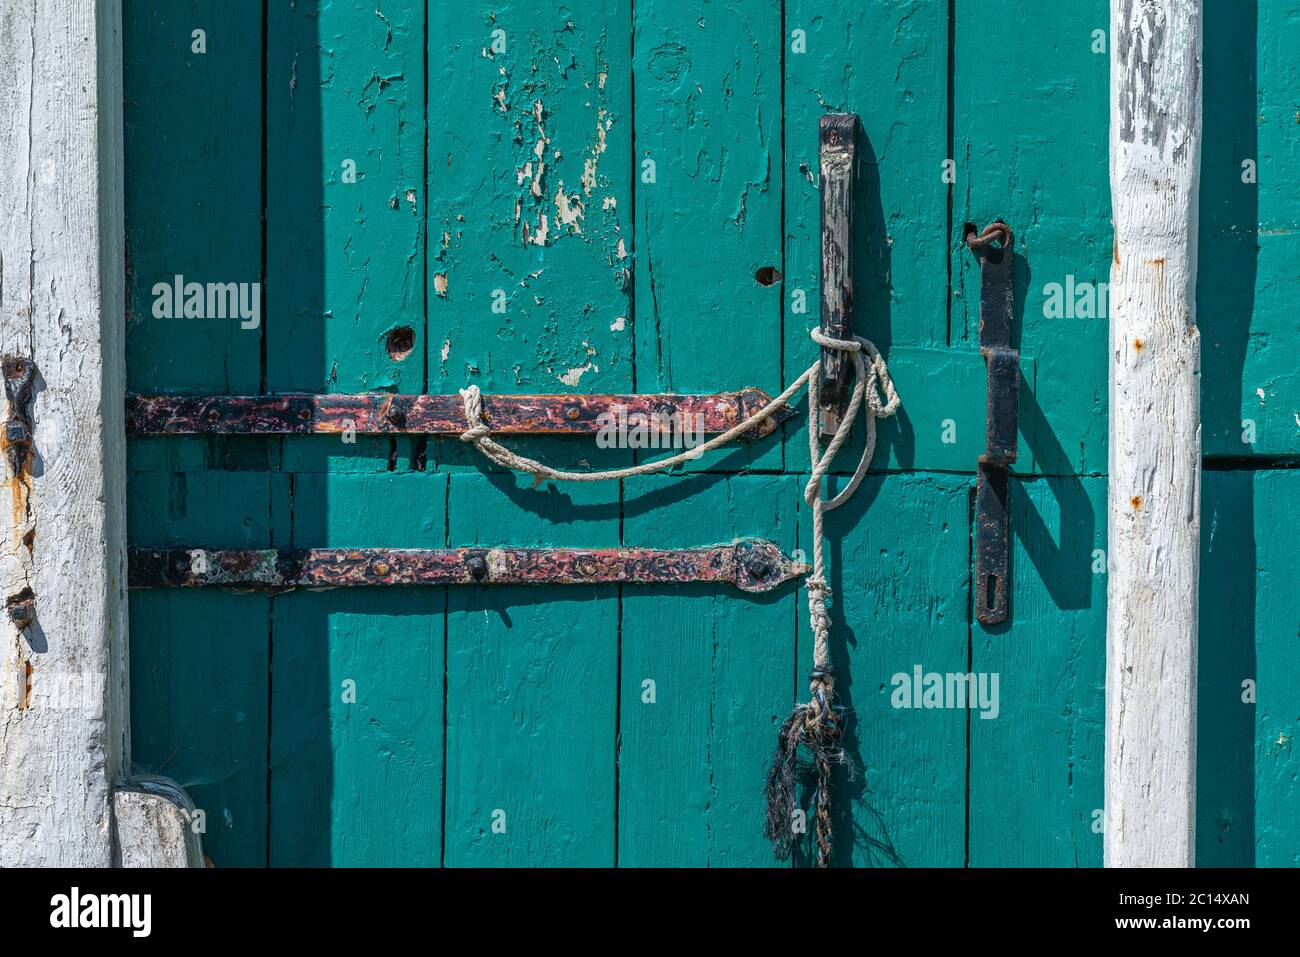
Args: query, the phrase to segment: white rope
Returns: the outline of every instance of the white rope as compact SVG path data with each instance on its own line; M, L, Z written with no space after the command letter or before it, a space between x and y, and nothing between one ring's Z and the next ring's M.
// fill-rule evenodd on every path
M805 580L809 595L810 618L814 637L814 672L829 671L829 620L824 603L831 593L825 575L823 540L824 513L842 506L853 494L867 473L876 443L876 420L892 416L901 404L885 363L873 343L859 336L846 341L827 337L818 329L812 329L809 336L822 347L847 352L852 356L856 373L855 385L844 414L824 452L819 443L819 361L814 363L777 397L739 424L685 453L621 469L586 472L561 471L518 454L491 438L491 429L482 421L482 396L477 384L461 391L468 428L459 439L472 444L489 459L502 467L532 474L537 484L544 480L587 482L616 480L663 471L731 442L777 411L806 384L809 397L809 440L811 475L804 494L813 512L813 568ZM822 481L838 452L848 439L860 407L865 404L868 410L863 454L847 486L828 501L822 494Z

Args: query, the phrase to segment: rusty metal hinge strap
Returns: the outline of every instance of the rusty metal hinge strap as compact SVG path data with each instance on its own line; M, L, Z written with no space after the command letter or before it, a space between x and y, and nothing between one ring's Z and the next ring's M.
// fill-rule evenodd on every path
M463 398L456 395L328 394L291 394L259 396L129 395L126 402L127 432L134 435L232 434L396 434L459 435L467 429ZM765 407L772 400L764 391L751 389L713 394L496 395L483 397L483 418L495 434L592 434L608 428L637 428L642 421L650 431L678 430L709 434L723 433ZM754 432L755 439L768 435L792 412L784 411L770 416Z
M620 548L597 549L529 548L384 549L380 548L237 549L137 548L129 549L129 583L131 587L211 586L266 590L299 587L531 584L677 584L689 582L729 583L747 592L764 592L807 572L808 567L787 557L773 542L747 538L731 544L695 549Z

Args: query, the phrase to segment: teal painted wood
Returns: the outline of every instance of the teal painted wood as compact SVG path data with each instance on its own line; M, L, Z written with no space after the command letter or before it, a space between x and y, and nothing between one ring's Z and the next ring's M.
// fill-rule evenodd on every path
M429 115L429 277L431 330L430 381L436 391L456 390L473 380L486 392L618 391L630 387L631 332L622 272L630 263L630 20L626 10L597 3L563 4L546 0L538 4L430 3L429 84L437 109Z
M785 282L784 354L787 382L804 371L820 354L806 333L820 317L820 216L818 122L824 111L857 112L861 121L855 201L854 291L856 332L873 340L888 360L899 350L947 345L947 187L940 177L947 150L948 13L945 4L921 2L856 4L830 9L823 3L788 0L785 5ZM969 409L955 404L936 422L915 418L910 410L882 425L875 460L877 467L932 468L917 435L933 436L944 460L952 457L940 439L949 419ZM981 372L974 356L945 361L938 375L975 385ZM807 441L800 425L787 425L786 467L805 468ZM862 446L854 442L837 463L837 471L851 471ZM900 382L900 390L921 379L924 374ZM962 428L957 435L965 443L970 430Z
M624 588L622 598L619 721L618 858L620 866L761 866L775 864L769 842L763 837L764 808L760 788L773 753L777 730L793 704L795 656L792 622L804 603L793 582L768 594L740 599L723 587ZM796 547L797 479L793 476L655 476L628 482L624 502L624 542L690 547L759 533L790 552Z
M1278 0L1263 0L1256 4L1207 3L1205 11L1204 66L1204 140L1200 194L1200 270L1197 289L1198 319L1202 334L1203 444L1208 456L1295 455L1300 449L1300 379L1295 360L1295 342L1300 329L1294 306L1294 291L1300 281L1300 205L1292 175L1300 160L1300 141L1296 136L1296 106L1300 99L1300 79L1292 66L1300 37L1293 4Z
M164 774L184 785L203 816L205 854L220 867L266 864L269 599L265 595L202 591L153 589L131 592L129 609L133 762L142 770ZM266 547L280 543L273 534L272 486L283 480L266 474L200 471L185 473L134 473L128 484L129 525L133 545L208 545L212 547Z
M1297 811L1298 761L1295 742L1300 733L1300 669L1294 652L1300 607L1294 586L1293 505L1300 490L1300 478L1294 471L1207 472L1203 481L1202 527L1201 628L1198 689L1197 866L1300 866L1300 815Z
M612 586L555 588L511 586L490 589L450 588L447 620L445 850L446 866L609 866L615 862L615 751L619 632L618 588ZM530 488L525 480L453 474L448 501L450 546L511 544L597 547L618 545L619 489L614 485Z
M262 131L247 109L261 98L262 8L126 2L127 230L132 265L128 373L139 391L452 391L475 381L487 392L776 389L814 361L819 279L817 120L828 109L860 113L857 327L885 349L905 406L880 432L876 476L830 521L835 655L864 779L838 782L840 862L862 864L1099 864L1103 583L1092 550L1104 548L1105 319L1043 314L1051 283L1104 283L1111 255L1105 148L1107 57L1092 47L1108 16L1101 0L1071 7L1022 1L935 3L836 5L750 0L708 3L687 15L656 0L610 9L600 4L299 3L266 6L266 315L261 329L150 317L152 283L178 271L205 282L260 279ZM774 726L806 691L809 654L802 589L755 598L692 588L383 589L276 596L140 591L131 596L136 762L189 785L208 817L207 851L218 865L301 864L769 864L759 789ZM799 504L807 440L799 417L776 439L696 463L691 471L777 473L657 477L617 486L527 488L457 442L360 438L132 440L130 448L132 544L701 544L749 533L808 548L807 509ZM1207 455L1295 455L1295 222L1293 21L1283 0L1264 0L1257 14L1208 5L1200 298ZM1294 620L1283 523L1295 478L1285 472L1206 474L1201 677L1200 863L1296 864ZM1013 489L1012 622L986 631L969 616L970 474L983 443L984 366L974 349L977 271L957 232L999 215L1017 227L1022 368L1020 460ZM923 670L999 673L1000 715L892 707L893 675ZM553 464L623 464L632 454L579 439L513 443ZM410 327L410 354L389 355L387 333ZM1241 704L1241 680L1258 678L1259 705ZM1259 185L1240 182L1246 155L1258 159ZM208 53L188 53L193 28L207 29ZM656 705L640 703L644 678L656 680ZM1256 442L1242 443L1240 418L1256 420ZM357 704L340 699L347 677L357 678ZM764 265L784 274L769 287L755 280Z
M1028 436L1034 448L1033 470L1051 475L1105 472L1107 412L1106 322L1082 294L1057 318L1049 301L1056 288L1084 290L1108 282L1112 248L1108 169L1109 57L1105 49L1094 53L1093 30L1109 30L1109 5L1103 0L1063 4L1016 0L957 0L954 30L954 147L957 180L953 187L952 257L953 297L952 345L972 349L978 344L979 271L976 258L961 246L957 234L966 221L981 226L1001 217L1015 230L1018 347L1037 364L1037 381L1021 395L1020 420L1042 425Z
M277 866L437 866L441 852L444 588L368 588L294 592L273 598L273 627L270 774L270 864ZM377 474L299 473L292 482L293 547L361 547L380 542L391 547L441 547L445 540L447 478L438 474L383 472Z
M424 78L423 73L424 11L420 0L390 0L381 7L356 0L304 1L291 4L271 3L267 9L267 385L272 392L420 391L424 384L422 231ZM411 330L401 349L389 350L388 336L396 329Z
M967 600L970 574L968 543L973 482L964 476L905 474L869 477L849 504L827 515L829 583L834 592L830 654L837 675L836 691L850 714L844 741L860 767L855 781L836 770L835 864L861 866L962 866L966 831L967 714L957 709L906 709L893 707L894 675L911 674L915 666L942 673L968 671L969 641ZM797 697L806 700L812 652L805 607L801 602L796 677ZM800 546L810 551L811 517L806 506L801 510Z
M1104 804L1104 716L1106 572L1106 482L1104 477L1068 477L1011 481L1011 616L1005 624L985 627L972 619L970 672L998 678L996 705L971 711L968 716L970 746L968 864L972 866L1102 866L1101 810Z
M261 278L261 177L262 129L255 106L261 99L262 23L260 4L226 4L218 0L127 0L123 4L123 45L126 241L128 278L127 335L127 388L134 391L220 393L258 390L262 327L244 330L236 319L154 318L154 285L183 276L186 282L257 283ZM207 52L194 52L201 38Z
M687 16L678 3L652 0L636 4L632 38L635 114L635 252L633 329L637 390L701 392L752 386L776 395L781 391L782 240L781 11L775 0L727 0L697 4ZM690 464L692 468L734 470L747 466L781 468L781 445L771 441L744 445Z

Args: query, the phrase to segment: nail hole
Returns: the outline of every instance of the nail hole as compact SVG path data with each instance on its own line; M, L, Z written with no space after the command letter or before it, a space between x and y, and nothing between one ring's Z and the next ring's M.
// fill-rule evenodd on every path
M758 283L763 286L771 286L782 278L781 272L773 266L765 266L758 269L755 274L755 278Z
M390 331L387 337L387 351L391 358L397 361L407 358L413 350L415 338L413 328L403 326Z

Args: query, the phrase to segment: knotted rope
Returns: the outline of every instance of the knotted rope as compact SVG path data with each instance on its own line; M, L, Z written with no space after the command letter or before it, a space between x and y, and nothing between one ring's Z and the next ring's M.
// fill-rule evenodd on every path
M830 780L832 764L852 764L842 746L842 709L834 703L834 675L828 646L830 623L825 601L832 595L825 576L824 541L824 514L846 503L866 476L876 443L876 420L892 416L901 404L886 366L874 344L862 337L845 340L831 338L812 328L809 336L822 347L847 352L852 356L856 375L855 385L844 414L824 452L820 446L818 416L820 406L819 361L814 363L777 397L742 422L687 452L626 468L585 472L560 471L510 450L491 438L491 430L483 421L482 397L477 384L461 391L468 428L458 436L500 466L534 475L535 485L545 480L588 482L616 480L663 471L731 442L778 410L806 384L809 398L809 442L811 473L804 495L813 513L813 569L804 581L808 589L810 621L814 642L809 703L797 704L779 731L776 751L767 778L767 818L765 830L779 859L788 857L792 846L797 805L796 779L800 764L798 749L802 743L812 754L817 783L814 797L819 867L828 867L831 855ZM848 484L831 499L823 497L821 482L847 439L863 404L868 410L863 454Z

